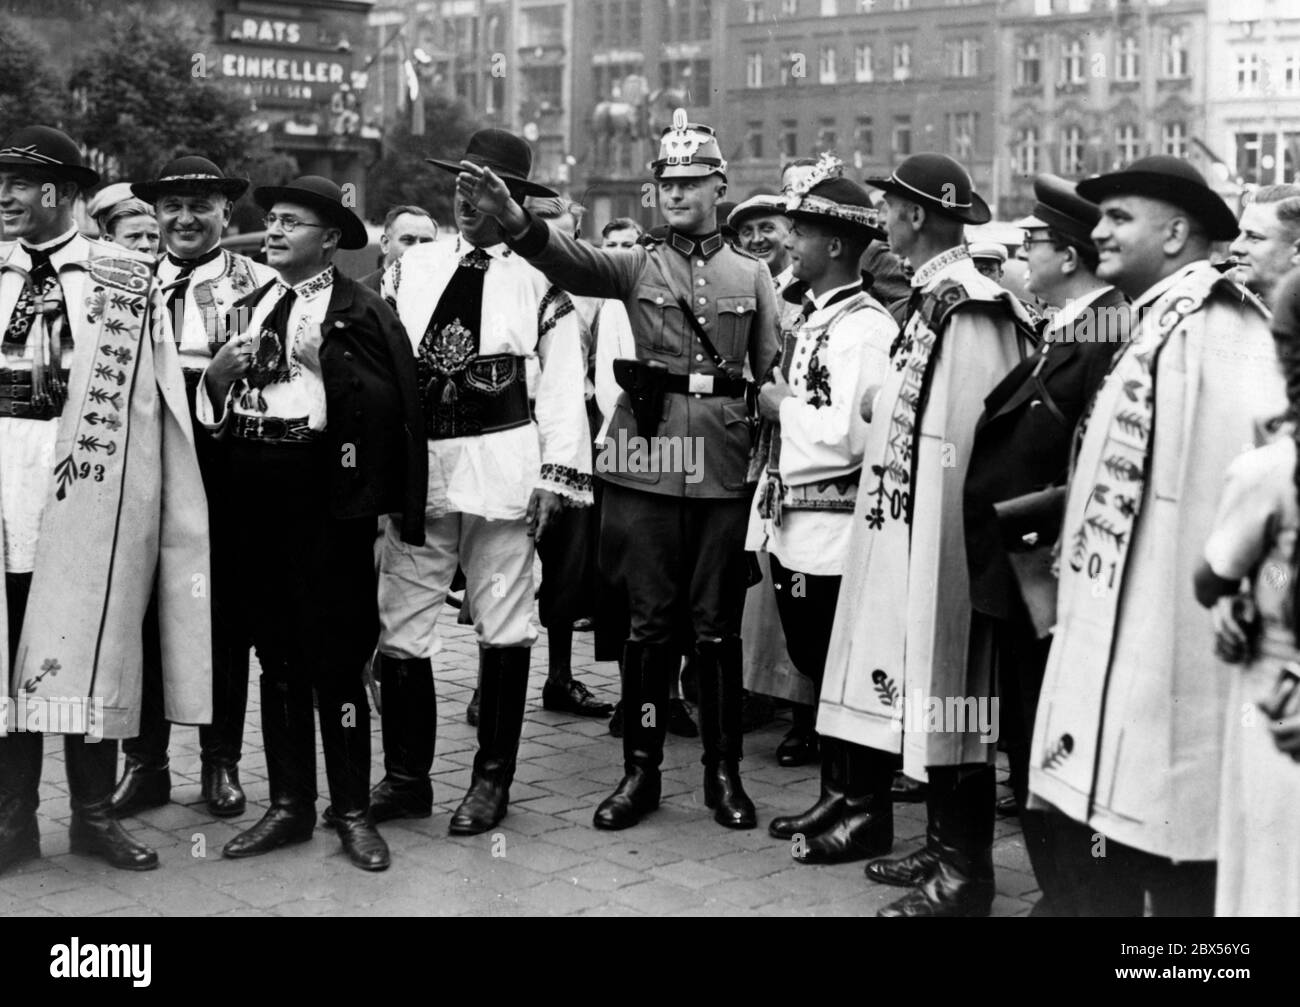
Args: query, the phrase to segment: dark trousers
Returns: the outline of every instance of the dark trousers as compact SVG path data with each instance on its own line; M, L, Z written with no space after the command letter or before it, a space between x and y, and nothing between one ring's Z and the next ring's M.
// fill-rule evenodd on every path
M1093 829L1054 811L1043 815L1064 890L1054 901L1055 915L1094 917L1142 917L1148 895L1154 917L1207 917L1213 915L1216 863L1212 861L1178 863L1119 843L1096 834Z
M677 629L684 608L695 640L738 639L747 581L744 542L748 521L748 498L692 499L644 492L610 484L605 487L601 518L600 565L615 589L626 595L629 611L629 640L636 643L669 644L680 638Z
M839 576L813 575L789 570L774 556L768 555L773 590L789 656L796 670L813 681L819 695L841 581Z

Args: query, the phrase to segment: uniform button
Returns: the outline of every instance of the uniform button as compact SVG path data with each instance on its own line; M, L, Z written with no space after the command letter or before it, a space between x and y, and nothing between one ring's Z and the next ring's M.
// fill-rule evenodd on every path
M698 304L703 305L707 303L707 299L701 295L698 299Z
M334 324L334 328L339 329L344 328L346 323L341 320L336 320Z
M700 393L694 393L694 398L699 399L702 397Z
M698 322L702 325L706 323L706 317L701 315L697 317Z
M703 361L703 354L698 354L698 352L695 359L698 361Z
M664 304L664 299L661 295L655 298L655 304Z
M706 283L706 279L702 277L697 279L697 286L704 286Z
M354 356L351 351L345 351L343 355L345 360L352 360Z
M1033 399L1030 404L1031 408L1042 404L1040 399Z
M702 268L705 266L705 262L702 260L697 260L696 265L698 268Z

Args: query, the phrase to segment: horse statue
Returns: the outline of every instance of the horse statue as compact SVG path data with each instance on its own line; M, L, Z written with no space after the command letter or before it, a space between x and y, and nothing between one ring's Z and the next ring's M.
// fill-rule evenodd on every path
M594 144L595 163L609 170L631 171L633 167L633 150L647 135L646 107L648 87L644 77L633 74L614 84L609 99L598 103L592 111L591 128Z

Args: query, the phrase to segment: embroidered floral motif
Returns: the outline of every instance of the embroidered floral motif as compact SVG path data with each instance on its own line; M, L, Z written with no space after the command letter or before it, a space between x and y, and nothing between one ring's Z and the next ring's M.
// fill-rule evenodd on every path
M892 707L898 706L898 691L895 681L887 675L883 669L875 669L872 673L871 678L876 692L883 706Z
M586 497L592 492L592 475L580 472L574 468L553 463L546 463L541 466L540 477L542 481L567 490L578 496Z
M1062 735L1054 747L1045 754L1041 768L1048 769L1058 768L1069 756L1073 750L1074 744L1072 736L1067 733Z

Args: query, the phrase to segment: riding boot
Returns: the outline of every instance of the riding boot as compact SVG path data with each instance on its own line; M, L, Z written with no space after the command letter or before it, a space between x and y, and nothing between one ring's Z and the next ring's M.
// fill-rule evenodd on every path
M450 822L449 833L457 835L476 835L493 827L505 816L508 807L509 787L513 779L525 705L531 647L489 648L480 648L481 680L481 706L478 733L479 749L475 757L470 787Z
M312 688L308 682L271 680L264 673L260 680L262 723L271 805L258 822L229 841L222 851L225 857L239 858L263 854L281 846L310 840L315 823L316 780Z
M14 732L0 738L0 873L12 866L41 856L39 830L36 811L39 805L39 787L43 758L43 734L30 732Z
M846 742L844 746L845 778L845 797L839 818L828 828L808 838L792 854L795 860L807 864L830 864L850 862L880 856L890 851L893 840L893 807L890 793L893 771L890 756L875 749Z
M170 802L171 780L169 765L169 748L171 725L165 716L160 633L155 599L150 601L142 629L143 643L141 707L139 730L136 737L124 740L121 745L124 756L123 772L111 797L111 814L118 818L133 816L143 811L166 805Z
M72 814L69 836L71 852L96 857L117 868L140 871L155 869L159 863L156 852L133 840L113 817L111 810L117 761L118 742L101 740L91 743L83 735L66 735L64 740L66 769Z
M660 768L669 717L669 682L680 660L677 646L669 644L650 644L627 641L622 666L622 709L626 711L623 736L623 748L625 775L614 792L597 807L593 822L597 829L620 830L637 824L643 815L657 808L660 800L661 782Z
M869 861L865 868L865 874L871 881L902 887L914 887L925 882L936 869L940 839L939 830L939 817L942 795L937 788L935 775L931 772L929 782L924 784L927 821L925 846L904 857L895 859L877 859Z
M436 721L436 697L430 659L400 659L381 653L377 656L383 698L382 729L385 776L370 792L370 818L375 823L401 818L428 818L432 813L432 789L430 777L435 751Z
M360 676L350 687L318 686L320 730L331 803L331 822L340 838L345 852L353 864L364 870L381 871L390 867L390 854L386 843L369 817L371 756L368 709Z
M199 727L201 758L202 796L210 812L216 817L235 817L244 813L246 798L239 779L238 764L241 756L246 712L249 676L249 657L247 645L243 649L217 642L214 648L214 690L213 723Z
M701 738L703 742L704 796L706 807L715 810L714 820L728 828L749 829L757 826L757 817L754 805L744 790L739 771L743 747L742 705L743 701L741 640L732 637L718 641L696 641L695 656L699 685Z
M839 820L846 795L844 788L845 768L844 764L846 743L834 737L822 736L820 740L821 768L821 787L818 800L811 808L800 814L774 818L769 824L768 833L776 838L789 839L797 835L808 837L822 832Z
M932 787L938 781L943 800L939 808L937 857L935 868L928 878L907 895L879 911L878 916L895 917L937 916L942 917L987 917L990 913L995 891L992 852L996 779L993 766L980 764L929 768Z

